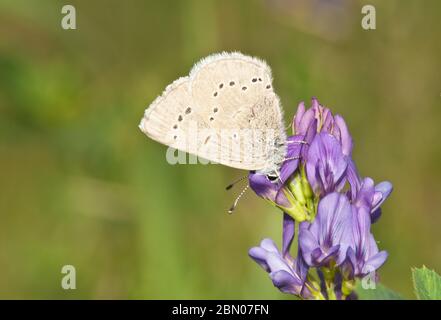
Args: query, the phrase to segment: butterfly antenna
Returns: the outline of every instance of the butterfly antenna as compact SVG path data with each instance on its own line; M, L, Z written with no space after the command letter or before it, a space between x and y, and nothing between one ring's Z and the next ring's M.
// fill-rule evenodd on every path
M302 144L309 145L309 144L308 142L303 140L298 140L300 141L286 141L287 144Z
M245 175L233 182L225 188L227 189L225 190L230 190L234 185L248 177L249 176Z
M295 156L297 157L289 157L282 160L283 161L278 164L281 164L287 161L293 160L297 160L301 158L300 156Z
M245 193L249 187L248 183L239 195L238 195L233 204L228 211L229 214L232 214L235 209L236 208L238 203L241 198Z

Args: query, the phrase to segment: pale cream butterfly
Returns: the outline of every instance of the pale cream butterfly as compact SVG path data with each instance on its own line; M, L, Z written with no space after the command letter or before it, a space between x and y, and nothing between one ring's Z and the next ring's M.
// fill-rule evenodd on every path
M244 55L238 52L229 53L223 52L206 57L194 65L189 75L178 79L168 86L162 94L152 102L146 110L139 127L150 138L168 146L229 167L260 172L270 176L277 176L280 166L284 159L286 150L286 136L282 110L279 99L273 90L271 68L262 60Z

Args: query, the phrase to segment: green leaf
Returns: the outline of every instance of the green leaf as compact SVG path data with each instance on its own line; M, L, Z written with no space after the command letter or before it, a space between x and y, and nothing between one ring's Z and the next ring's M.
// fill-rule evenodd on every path
M356 288L356 292L359 300L403 300L403 297L398 294L390 289L379 283L376 284L375 289L370 288L368 289L364 289L362 285L361 281L358 281Z
M421 268L416 268L412 269L414 288L417 298L421 300L441 300L441 276L434 271L427 268L424 266Z

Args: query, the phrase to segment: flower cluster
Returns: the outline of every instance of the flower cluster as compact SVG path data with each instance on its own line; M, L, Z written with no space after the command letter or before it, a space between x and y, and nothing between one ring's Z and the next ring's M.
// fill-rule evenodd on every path
M287 153L278 178L274 180L259 172L251 172L249 176L250 187L260 196L279 208L283 210L283 235L281 253L271 239L264 239L259 246L250 249L249 255L268 272L274 285L283 292L293 294L305 299L348 299L354 297L353 289L356 279L371 275L376 275L376 270L387 260L387 253L379 250L371 231L371 224L377 221L381 214L380 206L393 190L390 182L382 182L376 185L371 178L360 176L352 159L353 142L344 119L338 115L333 115L329 109L320 105L317 99L313 98L311 108L306 109L304 103L300 103L292 124L293 135L287 138ZM295 221L298 221L298 250L296 258L292 257L289 251L295 235Z

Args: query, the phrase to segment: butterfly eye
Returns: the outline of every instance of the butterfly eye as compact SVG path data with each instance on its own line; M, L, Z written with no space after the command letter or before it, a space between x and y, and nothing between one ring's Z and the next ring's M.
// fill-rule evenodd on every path
M188 107L185 112L186 114L190 114L191 113L191 109L192 108Z
M224 85L225 84L221 83L219 85L219 89L222 89Z
M253 78L252 81L253 83L257 82L257 78Z
M272 86L268 85L267 84L266 89L270 89L271 87Z
M179 114L178 119L179 122L183 120L183 118L181 114L180 116Z
M216 97L218 94L218 92L214 92L213 96Z
M247 87L245 86L243 87L242 88L243 91L247 90Z
M263 80L260 78L258 78L259 82L261 82Z
M214 113L217 113L218 112L218 108L216 106L213 110Z
M177 129L178 127L176 123L173 127L173 129Z
M235 82L234 81L230 81L229 84L230 86L234 86Z
M214 117L210 117L209 120L212 121L214 120Z

